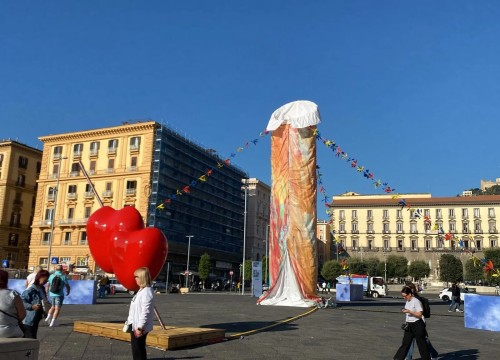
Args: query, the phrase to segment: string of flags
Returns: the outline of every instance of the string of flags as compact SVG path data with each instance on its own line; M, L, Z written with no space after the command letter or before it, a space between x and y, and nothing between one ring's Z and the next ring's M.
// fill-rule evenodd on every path
M246 142L243 145L236 148L235 152L232 153L226 158L224 160L218 161L216 165L208 168L201 174L190 182L176 189L176 191L168 195L161 203L156 206L156 209L161 211L174 200L181 196L184 196L190 194L192 189L197 187L199 185L206 183L215 171L219 170L225 167L229 167L231 163L236 156L252 146L257 146L260 139L256 138ZM264 137L270 132L266 130L259 134L259 137Z

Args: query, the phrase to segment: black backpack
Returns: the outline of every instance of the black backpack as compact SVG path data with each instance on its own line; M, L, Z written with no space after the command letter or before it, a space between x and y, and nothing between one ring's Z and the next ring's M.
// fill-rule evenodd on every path
M431 311L429 301L427 298L420 296L416 296L417 299L421 302L423 310L423 315L426 319L431 317Z
M51 282L49 291L56 294L61 292L63 284L62 280L60 276L54 276L54 277Z

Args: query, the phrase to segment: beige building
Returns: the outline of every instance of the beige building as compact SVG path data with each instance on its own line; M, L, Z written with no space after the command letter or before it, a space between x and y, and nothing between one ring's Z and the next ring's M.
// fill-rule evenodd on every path
M31 229L37 186L36 182L40 172L42 153L41 151L15 141L0 141L0 260L8 260L11 268L23 269L27 268Z
M32 228L29 262L30 267L37 265L48 266L49 247L52 261L67 265L76 272L81 273L96 272L96 267L87 245L86 222L90 215L100 207L98 202L80 168L80 160L88 173L103 204L118 209L128 205L136 207L146 220L150 190L153 157L154 136L158 123L150 121L85 131L45 136L40 138L44 145L40 176L38 182L38 190Z
M480 183L480 188L482 191L486 191L487 189L488 188L496 185L500 185L500 178L498 178L494 180L496 181L486 180L481 180Z
M243 184L248 186L247 193L247 216L246 239L246 259L257 261L262 260L262 256L266 256L266 239L268 242L270 217L270 187L263 182L255 178L242 179Z
M323 264L327 261L331 260L332 238L330 223L327 221L318 219L316 227L317 240L316 245L318 264L318 269L321 269Z
M350 256L379 257L382 261L385 255L394 254L406 256L410 262L418 259L429 262L432 276L438 277L439 271L439 259L442 253L454 253L465 261L471 255L462 249L473 251L480 256L483 249L498 246L498 235L496 214L500 214L500 195L491 195L468 197L433 197L429 194L404 194L395 199L390 195L360 195L351 193L343 196L335 196L331 208L333 212L332 218L336 233ZM445 234L453 234L464 243L462 247L451 241L445 239Z

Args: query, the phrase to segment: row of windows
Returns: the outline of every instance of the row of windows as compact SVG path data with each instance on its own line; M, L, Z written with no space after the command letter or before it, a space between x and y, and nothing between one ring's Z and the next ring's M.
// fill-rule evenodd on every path
M69 184L67 190L67 199L72 200L77 200L78 184ZM126 182L126 186L125 190L127 195L135 195L137 190L137 180L130 180ZM102 192L103 197L113 197L113 182L105 182L105 191ZM56 196L57 191L57 187L48 187L47 200L50 201L54 201ZM84 194L85 198L94 198L94 193L90 184L85 184L85 192Z
M415 210L411 210L410 218L417 218L426 217L431 218L431 213L430 209L424 209L422 213L422 209L417 209ZM442 209L435 209L435 218L440 219L443 217L442 213ZM463 218L467 218L469 210L468 208L461 208L461 214ZM473 208L473 214L476 218L480 217L481 209L479 208ZM448 209L448 217L453 218L456 216L454 207L453 208ZM488 208L488 217L495 217L495 213L494 208ZM339 220L345 220L345 210L339 210ZM358 210L352 210L351 215L352 219L358 219ZM398 208L396 215L397 218L403 218L403 210ZM385 209L383 211L383 219L389 219L389 210ZM367 218L372 220L373 216L373 210L367 210Z
M424 221L424 231L427 232L434 230L444 231L442 224L438 223L439 229L435 229L430 223ZM496 233L496 221L491 219L488 223L488 231L491 233ZM457 232L456 224L454 221L450 221L448 225L448 231L452 233ZM471 230L467 221L463 221L462 224L462 233L469 233ZM476 233L482 231L481 221L474 221L474 230ZM396 232L401 233L404 231L404 226L403 222L396 222ZM359 232L358 222L351 222L351 232L355 233ZM418 233L416 221L410 224L410 233ZM383 223L383 233L390 233L390 223ZM367 233L374 232L374 224L368 221L367 226ZM346 231L345 223L340 222L339 225L339 230L341 233Z
M434 248L443 249L447 247L446 242L442 239L424 239L424 250L430 250ZM407 249L415 251L419 249L417 239L410 239L409 247L407 248L404 246L405 242L403 239L397 239L395 249L401 251L407 250ZM476 241L463 240L463 247L466 249L473 248L477 250L482 250L483 242L479 239L474 240ZM373 245L375 244L373 239L367 239L367 245L366 250L371 251L378 249ZM384 238L382 251L391 251L390 240ZM357 251L355 250L360 250L359 244L359 240L353 239L351 249ZM489 239L490 247L497 247L498 243L498 239ZM339 244L345 249L345 240Z
M71 177L81 176L81 168L79 162L75 162L71 164L71 169L69 175ZM136 171L138 167L138 157L133 155L130 159L129 166L127 167L127 171ZM105 173L115 173L115 158L108 158L107 169L104 169ZM60 167L60 163L55 163L52 168L52 178L57 178L59 175ZM97 173L96 167L97 163L95 160L91 160L89 168L89 174L93 175Z
M138 151L140 147L141 138L136 136L130 138L129 143L129 147L131 151ZM108 154L115 154L118 148L119 140L117 139L112 139L107 141L108 147ZM84 144L82 143L73 144L72 153L75 156L81 156L84 148ZM90 155L92 156L98 154L100 147L100 141L95 141L90 143ZM53 149L53 158L58 159L62 157L63 146L55 146Z
M21 169L27 169L28 167L29 160L28 158L23 156L19 156L18 159L18 167ZM41 166L41 162L39 160L36 164L36 172L39 173L40 173ZM4 154L0 154L0 169L3 165L4 159L5 158Z
M61 245L71 245L71 232L64 232L62 236ZM78 244L81 245L87 245L87 235L86 231L80 231L78 237ZM49 244L51 240L52 233L50 232L44 232L42 233L42 237L41 244L44 245L49 245Z

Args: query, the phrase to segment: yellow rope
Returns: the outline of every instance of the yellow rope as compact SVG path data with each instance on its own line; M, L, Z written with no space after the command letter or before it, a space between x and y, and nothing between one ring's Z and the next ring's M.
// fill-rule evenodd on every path
M312 313L317 310L318 310L318 307L314 307L314 308L302 314L298 315L294 317L279 321L270 325L260 328L244 332L231 335L226 337L227 340L232 340L238 338L242 336L254 334L283 324L289 323L295 320L306 316Z

